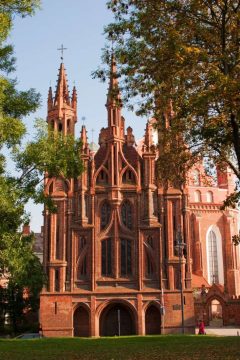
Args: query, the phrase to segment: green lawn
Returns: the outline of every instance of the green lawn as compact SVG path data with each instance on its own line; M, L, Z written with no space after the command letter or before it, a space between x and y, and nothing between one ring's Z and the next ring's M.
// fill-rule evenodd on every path
M214 360L222 359L227 360L240 360L240 337L189 336L168 336L129 337L113 338L89 339L64 338L60 339L14 340L0 340L0 360L75 360L79 359L87 360L91 359L108 360L148 360L161 359L185 360L189 359L198 360L200 359L205 360L209 359Z

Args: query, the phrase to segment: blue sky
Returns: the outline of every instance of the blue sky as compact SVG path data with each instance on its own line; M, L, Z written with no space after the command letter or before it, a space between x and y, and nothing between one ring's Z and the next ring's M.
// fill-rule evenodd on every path
M78 93L78 124L76 130L77 137L82 123L81 118L86 117L85 123L91 140L92 134L91 129L94 129L94 141L97 142L99 130L107 124L106 111L105 107L107 88L107 84L100 83L97 79L92 79L91 74L101 63L101 50L104 46L105 40L102 29L112 20L112 13L106 9L105 0L42 0L42 10L37 12L35 16L22 19L17 17L14 21L14 27L10 40L14 45L17 62L18 89L36 88L42 95L42 106L35 114L26 119L29 136L33 134L32 125L36 117L46 118L47 91L50 84L55 88L60 60L60 53L57 49L63 44L67 49L64 55L64 62L68 77L70 90L75 82ZM145 126L145 119L138 118L133 114L123 109L123 114L126 119L126 124L133 127L136 138L142 137ZM31 228L35 231L39 231L43 222L42 213L42 207L30 203L27 210L31 213Z

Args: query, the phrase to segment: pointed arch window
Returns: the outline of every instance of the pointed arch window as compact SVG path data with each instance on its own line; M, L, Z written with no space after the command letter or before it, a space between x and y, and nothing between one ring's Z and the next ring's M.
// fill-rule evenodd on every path
M106 239L101 242L101 270L102 276L108 276L108 277L112 275L112 243L111 239Z
M85 236L81 236L79 239L78 244L78 255L79 259L78 261L77 278L78 280L82 280L87 278L88 259L88 248L87 239Z
M121 207L121 215L123 224L129 229L132 230L133 226L133 217L132 206L130 202L128 201L124 201Z
M209 278L209 283L211 284L215 283L219 283L219 266L218 262L217 243L217 238L215 232L212 230L211 230L208 235L208 239L207 243L208 249L208 258Z
M121 239L121 276L124 277L129 277L132 273L132 249L131 240L123 239Z
M150 280L153 276L154 271L153 269L153 265L150 257L148 253L146 253L146 265L145 269L146 273L146 278L150 278Z
M108 183L108 175L106 171L102 169L99 173L97 178L97 182L96 180L97 185L103 185Z
M122 179L123 184L136 184L136 181L135 176L132 170L128 169L124 172Z
M109 223L110 219L111 209L110 204L108 202L104 202L101 208L100 215L100 226L101 230L105 229Z
M153 254L154 250L154 241L152 237L153 236L148 236L145 243L145 277L148 279L152 279L154 276L154 269L153 260L151 255Z

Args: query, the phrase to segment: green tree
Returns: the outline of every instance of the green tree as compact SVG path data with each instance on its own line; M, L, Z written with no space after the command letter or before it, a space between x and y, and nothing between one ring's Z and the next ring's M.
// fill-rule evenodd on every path
M106 35L115 45L115 56L119 65L119 76L122 80L121 85L125 100L131 108L135 107L139 115L149 114L157 119L162 148L159 159L159 175L174 181L179 173L184 183L185 173L198 159L205 157L211 162L223 167L229 166L240 181L240 34L240 1L232 0L165 0L161 1L149 0L111 0L106 3L115 16L115 21L105 28ZM240 193L237 191L226 199L225 206L234 206L240 197ZM106 48L103 55L104 62L108 61L110 48ZM100 69L94 75L104 78L106 73Z
M13 326L16 332L18 322L24 311L38 307L38 297L44 281L44 275L40 262L34 254L32 245L33 237L26 237L21 235L20 227L26 222L27 218L24 208L29 199L33 199L37 203L45 203L51 211L55 211L54 204L44 196L43 185L45 176L52 177L62 176L67 177L77 177L83 170L80 154L81 143L70 136L63 137L52 133L48 128L46 123L37 120L36 127L36 135L34 139L26 143L26 128L22 119L36 110L40 103L40 95L33 89L22 91L17 90L17 80L10 77L14 71L15 59L13 55L13 46L6 43L10 33L15 16L24 16L32 15L41 3L36 0L0 0L0 92L0 219L0 277L7 277L8 284L7 289L1 289L1 302L7 310L10 315ZM17 171L10 173L7 166L8 155L11 157ZM22 296L27 289L28 293L27 297Z

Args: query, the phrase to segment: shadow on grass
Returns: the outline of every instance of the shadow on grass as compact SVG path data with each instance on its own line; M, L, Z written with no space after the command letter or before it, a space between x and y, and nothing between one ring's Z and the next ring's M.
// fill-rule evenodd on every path
M163 335L159 336L140 336L116 337L109 337L93 339L85 338L45 338L37 340L0 340L0 359L10 360L75 360L79 359L88 360L153 360L157 359L162 360L174 359L181 360L186 360L190 359L199 360L217 359L232 360L240 360L240 341L239 337L225 337L207 336L185 335Z

